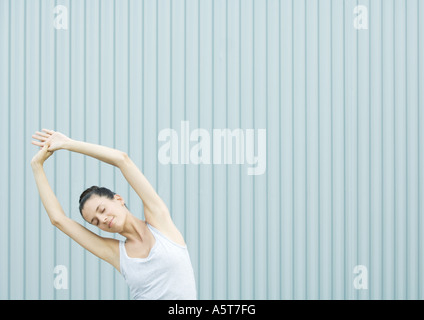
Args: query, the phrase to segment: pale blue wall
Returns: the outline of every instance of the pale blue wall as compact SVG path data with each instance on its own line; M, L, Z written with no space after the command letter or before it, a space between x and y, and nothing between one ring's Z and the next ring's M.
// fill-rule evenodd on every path
M424 2L419 0L157 0L54 0L0 0L0 132L2 152L0 158L0 299L128 299L130 294L120 274L52 227L41 204L29 164L37 148L30 144L32 132L47 127L79 139L124 150L132 157L169 207L174 220L186 238L196 276L199 299L423 299L424 293L423 137L424 59ZM186 119L191 129L203 128L212 135L213 128L266 129L266 172L261 175L247 175L248 164L161 164L158 158L160 130L173 127L180 134L180 124ZM45 164L48 177L66 213L82 224L77 205L80 192L94 184L107 186L124 196L132 213L142 218L142 203L115 168L78 154L60 150ZM369 29L355 30L353 8L359 4L368 7ZM68 8L68 30L55 30L53 8L60 3ZM69 272L69 289L55 290L53 268L63 264ZM355 265L364 265L368 271L368 289L354 289Z

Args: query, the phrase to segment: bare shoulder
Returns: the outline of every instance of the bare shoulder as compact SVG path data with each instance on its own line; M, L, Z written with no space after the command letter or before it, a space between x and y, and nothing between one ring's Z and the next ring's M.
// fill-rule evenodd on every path
M150 210L145 206L144 208L145 212L146 222L153 226L154 228L158 230L163 234L169 239L174 242L182 246L186 245L184 238L174 223L170 214L168 210L163 209L156 212L149 212ZM147 210L147 215L146 213Z

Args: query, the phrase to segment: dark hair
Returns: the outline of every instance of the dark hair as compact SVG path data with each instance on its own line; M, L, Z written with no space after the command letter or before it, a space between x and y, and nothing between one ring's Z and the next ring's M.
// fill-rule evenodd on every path
M82 216L82 210L86 201L93 195L96 195L101 197L105 197L112 200L114 197L115 193L108 189L109 188L95 186L91 186L91 187L86 189L80 196L79 203L79 210Z

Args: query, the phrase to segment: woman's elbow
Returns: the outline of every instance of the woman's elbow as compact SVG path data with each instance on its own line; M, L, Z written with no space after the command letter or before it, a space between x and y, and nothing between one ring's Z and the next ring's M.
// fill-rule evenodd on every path
M59 216L55 217L50 217L50 221L52 225L59 229L61 229L61 225L62 227L64 223L64 221L66 218L66 216Z
M53 226L58 228L60 227L60 223L59 219L57 219L51 218L50 221Z
M126 164L130 159L127 153L122 151L119 151L118 158L117 156L116 166L119 168Z

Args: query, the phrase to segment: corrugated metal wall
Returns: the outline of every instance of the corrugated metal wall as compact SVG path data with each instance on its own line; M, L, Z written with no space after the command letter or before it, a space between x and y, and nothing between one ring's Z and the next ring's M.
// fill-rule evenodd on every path
M125 150L139 166L169 207L174 221L186 237L195 273L200 299L420 299L424 297L423 188L424 3L419 0L201 0L89 0L0 0L0 130L1 142L0 299L128 299L130 294L120 274L53 228L41 204L29 164L37 148L31 144L31 134L44 127L59 131L77 139ZM258 129L266 129L266 169L263 174L247 175L248 164L196 164L182 159L176 164L161 164L158 153L164 144L158 134L167 127L177 130L181 152L187 155L183 142L187 135L183 121L188 121L189 133L200 127L212 137L214 129L255 129L256 156L263 146L258 139ZM59 151L44 165L50 182L67 214L83 224L77 208L79 193L92 184L107 186L123 196L134 215L143 217L141 201L116 169L79 154ZM67 272L68 288L55 287L57 265Z

